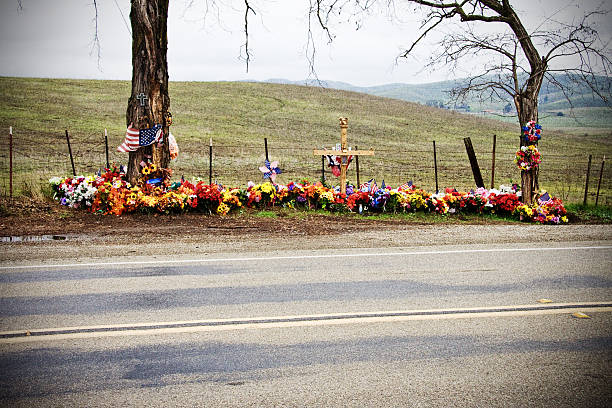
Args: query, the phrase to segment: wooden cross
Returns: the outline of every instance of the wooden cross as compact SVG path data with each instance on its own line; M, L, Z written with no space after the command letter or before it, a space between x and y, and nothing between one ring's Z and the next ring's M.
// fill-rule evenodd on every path
M141 92L141 93L136 96L136 97L140 102L140 106L146 106L146 102L148 98L145 94Z
M313 155L334 155L342 157L340 168L340 186L342 194L346 194L346 182L348 163L348 156L357 156L361 155L374 156L374 150L349 150L348 147L347 140L348 118L340 118L341 138L341 146L340 150L313 150Z

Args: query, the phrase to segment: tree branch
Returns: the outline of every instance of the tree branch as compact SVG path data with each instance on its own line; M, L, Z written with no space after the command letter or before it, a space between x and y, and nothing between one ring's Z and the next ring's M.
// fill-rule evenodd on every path
M98 20L98 14L97 1L93 0L93 4L95 12L94 23L95 21L95 28L94 37L92 43L92 47L90 52L90 56L95 50L97 54L97 62L98 70L102 71L101 70L101 49L99 37Z
M249 64L251 59L251 55L249 47L249 37L248 24L248 20L249 10L253 15L257 15L255 11L250 5L248 0L244 0L245 6L244 20L244 24L245 42L243 46L245 51L245 55L244 59L246 64L246 71L248 72L249 68Z

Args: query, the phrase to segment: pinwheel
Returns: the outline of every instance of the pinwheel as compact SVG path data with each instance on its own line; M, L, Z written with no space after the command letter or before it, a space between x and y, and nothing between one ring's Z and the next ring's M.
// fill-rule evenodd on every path
M268 161L270 160L265 160L265 165L258 168L263 174L263 178L265 179L269 179L273 182L274 182L277 174L281 174L282 172L280 168L278 166L278 161L270 162Z

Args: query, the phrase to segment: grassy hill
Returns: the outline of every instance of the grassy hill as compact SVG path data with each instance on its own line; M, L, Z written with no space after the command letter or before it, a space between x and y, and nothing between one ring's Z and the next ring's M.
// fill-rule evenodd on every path
M182 149L179 158L171 163L176 177L208 179L208 144L211 137L214 145L214 179L223 184L243 186L250 180L262 180L258 168L264 161L264 138L268 139L271 160L278 160L285 173L277 180L282 183L306 177L314 181L320 177L321 158L312 155L312 148L330 147L339 142L339 116L349 117L349 145L374 149L377 156L360 160L361 182L373 178L394 185L410 180L425 188L433 190L435 185L432 140L436 141L440 187L472 188L474 183L463 142L464 137L472 138L487 187L490 183L492 136L497 134L496 185L520 180L520 174L512 162L519 138L518 125L467 115L408 102L347 91L281 84L237 82L171 82L170 86L171 108L175 122L171 129ZM6 136L10 125L14 128L14 158L16 174L16 189L27 195L48 177L72 173L67 151L65 129L70 134L77 173L83 174L97 170L105 165L104 127L109 131L110 162L125 163L128 155L114 151L125 136L125 113L131 85L126 81L0 78L0 127ZM579 200L583 191L587 154L595 155L592 180L603 154L612 155L612 145L610 136L574 136L560 132L548 132L540 144L544 159L540 180L541 187L569 200ZM8 192L8 141L3 135L1 179L2 195ZM604 200L610 201L611 173L608 166L603 185ZM355 165L349 171L351 181L355 182ZM327 173L333 184L337 180Z
M550 82L545 79L540 93L539 108L542 119L542 124L546 124L548 128L563 129L570 128L574 131L592 133L608 133L612 126L612 109L600 98L594 95L591 89L585 86L572 83L566 76L556 75L557 81L571 91L566 95ZM460 86L462 79L421 84L412 84L396 83L367 87L361 87L342 82L323 80L319 82L313 80L293 81L282 79L271 79L266 81L271 83L305 85L359 92L373 95L438 106L452 107L449 95L450 90ZM510 103L514 110L514 106L510 98L506 101L480 101L474 97L464 102L471 107L471 113L476 113L486 110L493 110L501 112L506 104ZM602 89L607 89L606 95L611 101L612 78L599 77ZM557 116L565 118L560 121L546 119ZM502 119L511 122L516 120L515 116Z

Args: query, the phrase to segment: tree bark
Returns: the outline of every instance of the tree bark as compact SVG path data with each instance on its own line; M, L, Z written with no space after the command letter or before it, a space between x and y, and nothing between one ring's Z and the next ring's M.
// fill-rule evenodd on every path
M126 125L132 123L135 128L141 129L150 128L158 124L162 124L164 135L163 144L153 144L129 153L127 180L134 185L140 176L140 162L150 160L160 168L167 168L170 160L169 147L165 137L169 134L168 126L165 122L166 113L169 109L170 101L168 90L167 44L167 24L169 0L131 0L131 10L130 17L132 29L132 85L131 96L128 101L126 116ZM142 93L148 98L143 107L137 96Z
M532 67L532 73L527 83L525 91L515 94L514 99L518 118L521 129L531 120L538 121L538 96L542 83L546 67L543 61L535 59L541 62ZM539 188L538 175L538 168L533 168L526 171L521 171L521 180L522 202L529 205L533 203L533 199ZM526 141L521 131L519 147L530 144ZM537 145L537 141L533 144Z

